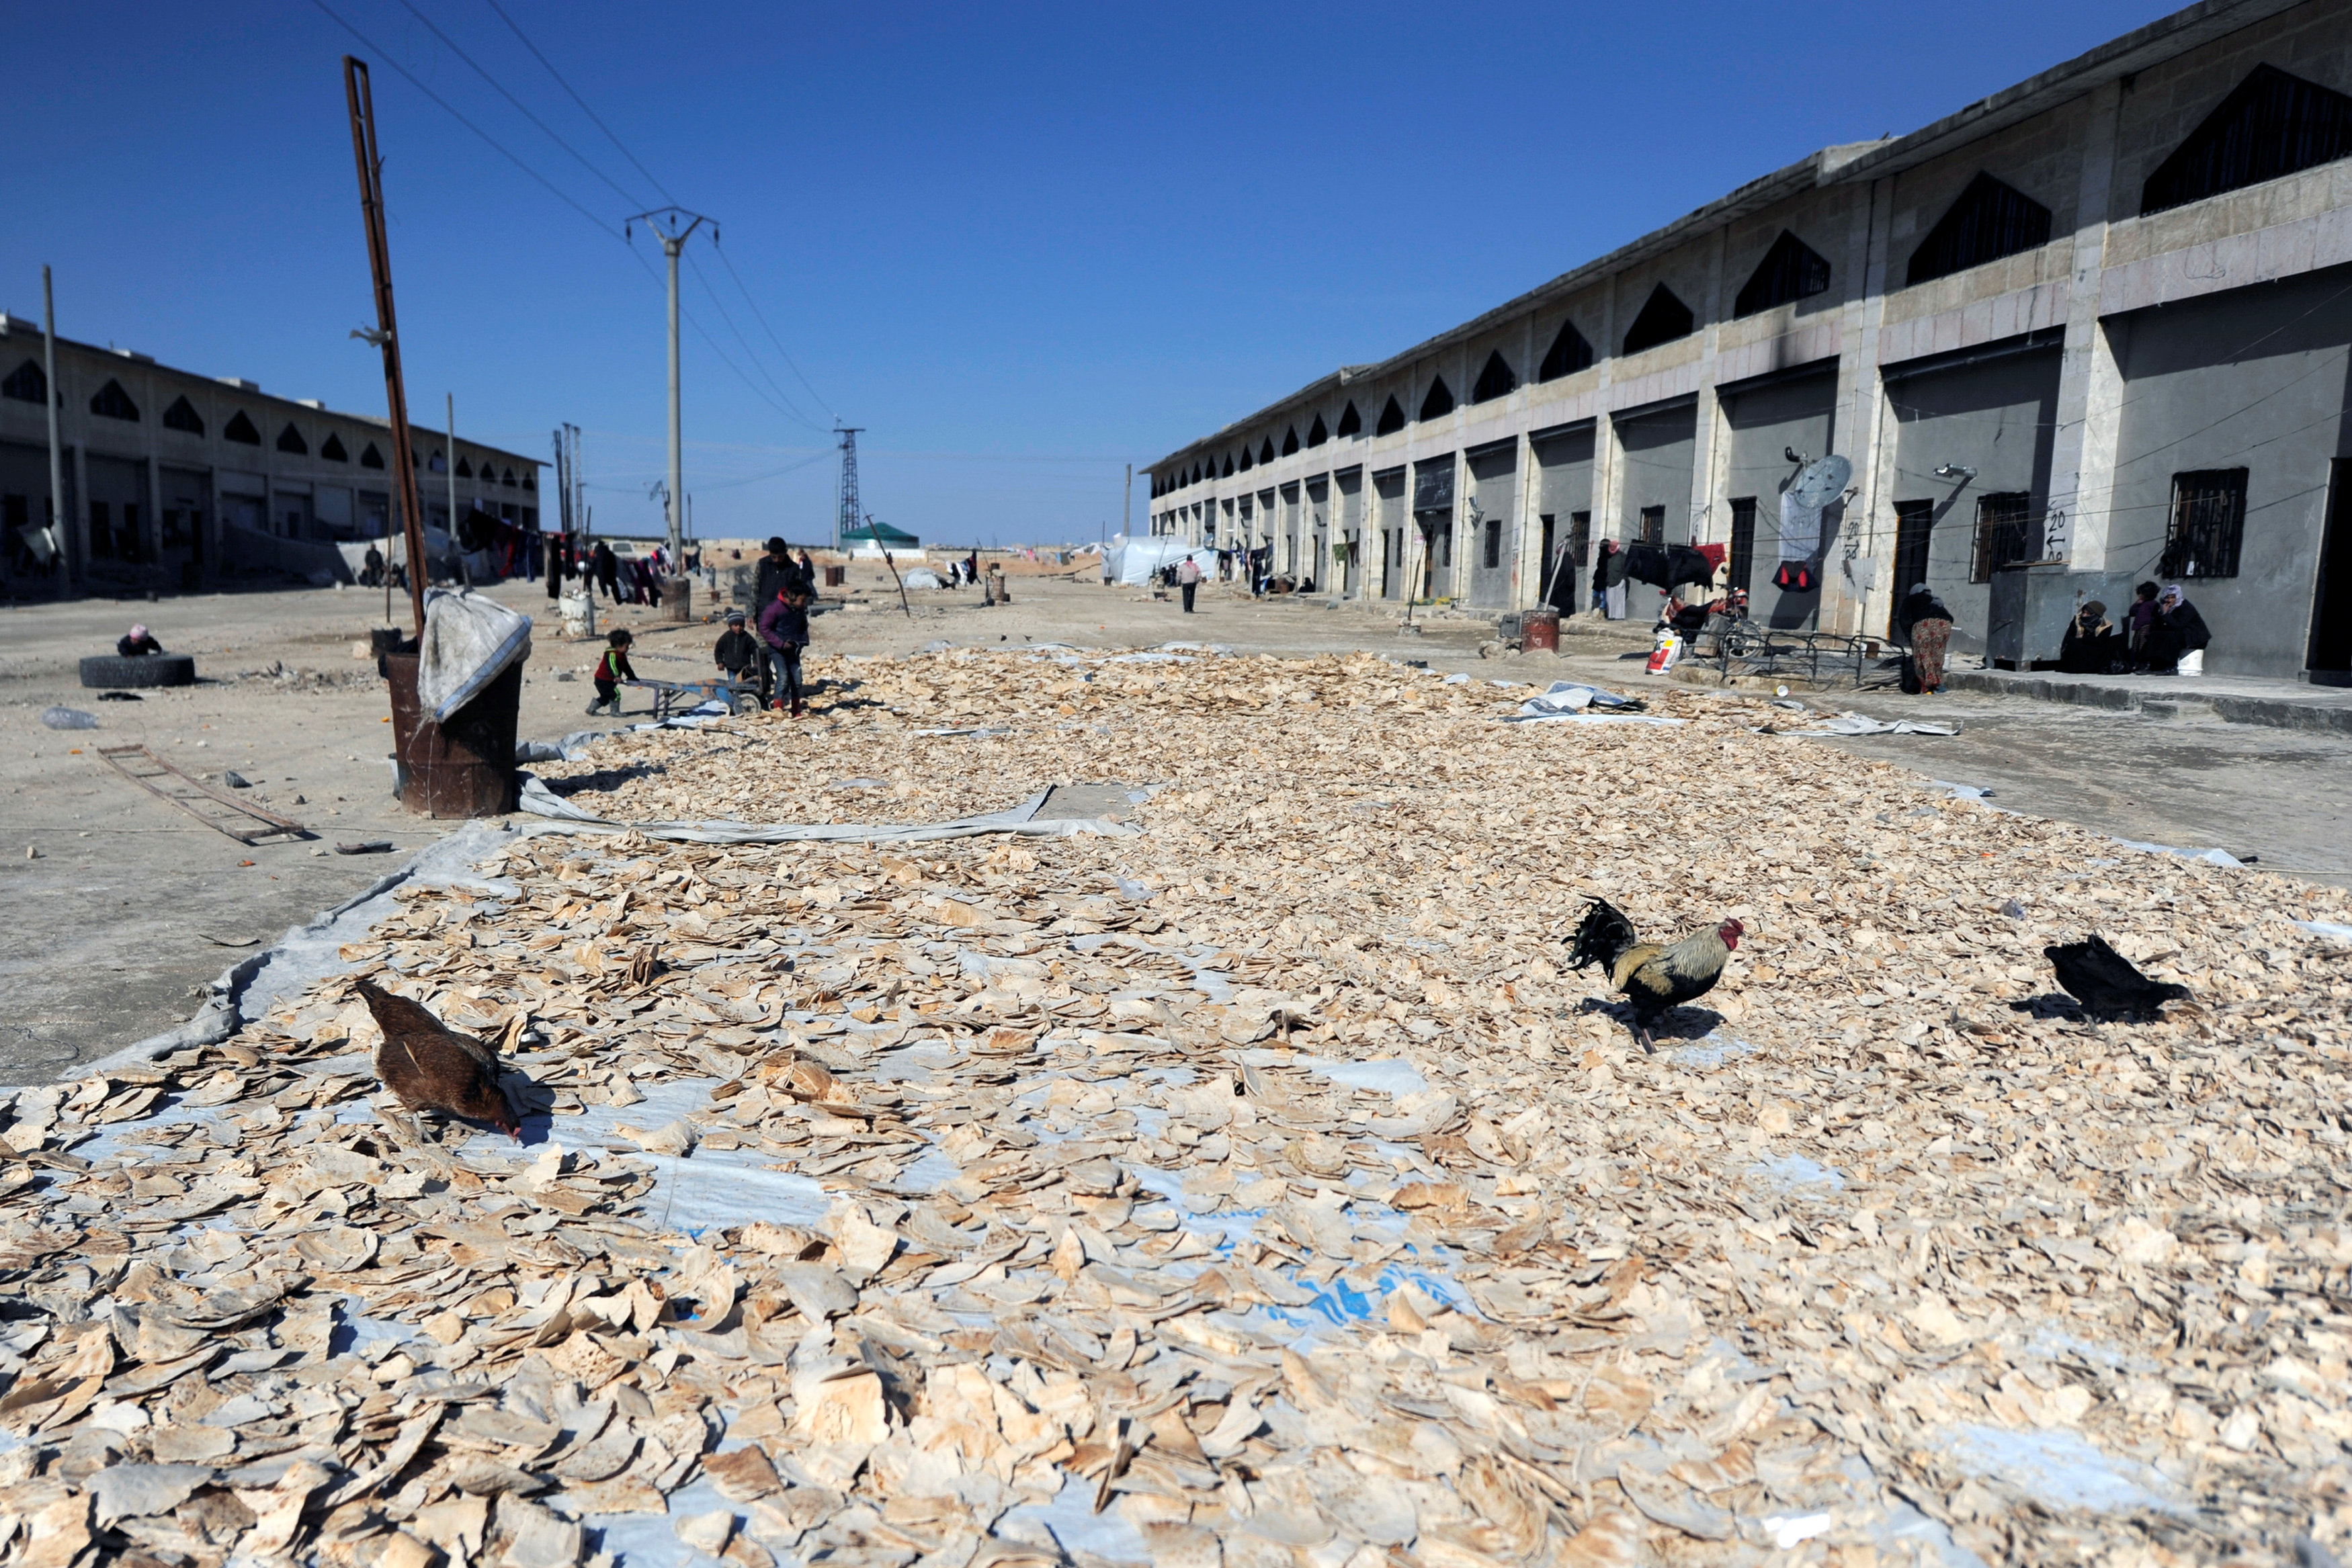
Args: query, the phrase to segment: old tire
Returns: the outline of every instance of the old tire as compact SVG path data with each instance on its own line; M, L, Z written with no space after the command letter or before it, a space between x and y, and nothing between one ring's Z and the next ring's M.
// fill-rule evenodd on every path
M193 656L165 653L139 656L95 655L79 660L80 684L87 689L116 689L190 685L195 681Z

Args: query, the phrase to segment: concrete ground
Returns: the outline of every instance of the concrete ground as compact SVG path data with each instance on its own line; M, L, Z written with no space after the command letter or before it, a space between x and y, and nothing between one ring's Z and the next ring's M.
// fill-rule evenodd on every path
M0 1083L46 1081L187 1018L202 984L286 928L354 894L448 827L407 814L391 796L386 700L371 662L352 651L384 616L380 595L303 589L124 603L96 601L0 611L0 920L13 936L0 958ZM1891 691L1809 695L1817 706L1958 719L1963 733L1827 741L1947 780L1987 787L2009 809L2084 823L2123 838L2227 851L2290 875L2352 883L2352 738L1971 694L1912 699ZM1185 639L1278 655L1370 650L1498 680L1590 680L1631 691L1648 685L1638 632L1587 634L1572 622L1561 654L1500 654L1486 622L1435 615L1418 635L1401 632L1396 612L1297 598L1255 601L1223 585L1206 585L1196 615L1139 589L1105 589L1084 576L1014 575L1012 604L982 609L978 590L915 591L905 613L886 571L856 566L845 607L818 617L810 672L821 680L835 654L911 652L929 643L1135 645ZM253 781L252 798L314 830L317 838L247 848L152 798L98 758L97 746L141 742L200 778L233 769ZM520 734L547 738L614 721L583 717L595 645L565 643L537 585L510 584L497 596L541 618L524 689ZM170 650L195 653L202 685L128 703L102 702L77 684L76 659L105 651L132 619L145 621ZM716 624L669 624L649 610L606 610L601 626L632 625L641 674L659 679L703 675ZM55 703L97 714L100 731L50 731L39 715ZM341 856L334 844L390 840L392 854Z

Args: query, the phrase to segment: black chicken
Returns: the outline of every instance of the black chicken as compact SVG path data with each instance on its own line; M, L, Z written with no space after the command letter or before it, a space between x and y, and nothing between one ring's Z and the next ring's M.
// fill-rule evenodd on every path
M2043 954L2053 964L2059 986L2092 1014L2105 1016L2139 1016L2156 1013L2166 1000L2189 999L2191 993L2181 984L2152 981L2095 933L2081 942L2046 946Z

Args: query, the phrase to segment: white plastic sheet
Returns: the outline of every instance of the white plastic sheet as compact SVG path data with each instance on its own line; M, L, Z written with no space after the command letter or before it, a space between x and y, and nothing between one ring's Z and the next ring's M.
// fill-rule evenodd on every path
M1174 536L1114 536L1104 553L1103 580L1135 586L1147 584L1153 573L1189 557L1201 565L1204 575L1213 576L1218 555L1214 547L1189 545Z
M418 695L420 704L438 722L446 721L513 664L530 656L531 619L482 596L464 591L434 591L426 596L426 624L419 645Z

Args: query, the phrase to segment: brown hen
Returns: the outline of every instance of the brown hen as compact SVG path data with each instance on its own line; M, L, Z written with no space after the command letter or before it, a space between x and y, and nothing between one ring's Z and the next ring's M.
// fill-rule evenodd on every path
M520 1140L520 1123L500 1087L498 1055L480 1040L450 1030L421 1006L362 978L354 980L352 987L366 1004L383 1037L375 1060L379 1078L412 1111L430 1110L489 1125Z

